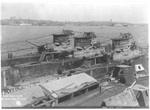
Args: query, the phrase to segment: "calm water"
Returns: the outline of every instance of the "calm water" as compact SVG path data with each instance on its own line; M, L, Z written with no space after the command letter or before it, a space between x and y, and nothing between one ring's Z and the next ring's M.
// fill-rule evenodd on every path
M69 29L80 32L87 32L91 31L96 33L95 34L99 37L103 36L101 37L108 39L108 38L112 38L118 36L120 32L124 33L125 32L130 32L138 43L143 46L149 45L148 44L148 27L120 27L98 26L2 26L2 44L5 44L11 42L19 41L29 39L48 35L49 36L34 40L29 40L32 42L38 45L39 45L52 42L52 34L61 32L64 29ZM8 51L10 50L14 50L31 47L35 47L34 46L26 42L19 42L21 43L3 45L2 48L2 52ZM30 52L34 52L37 50L35 49L30 49L32 50L28 50L21 52L17 52L17 54L21 54ZM2 54L2 56L6 56L4 55ZM104 40L103 38L102 40Z

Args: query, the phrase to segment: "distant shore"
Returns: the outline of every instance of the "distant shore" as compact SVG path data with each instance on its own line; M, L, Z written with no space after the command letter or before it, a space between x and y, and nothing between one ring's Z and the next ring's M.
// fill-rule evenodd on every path
M14 18L16 19L2 19L1 21L1 25L17 26L108 26L121 27L136 26L146 26L149 24L140 23L136 24L138 23L130 23L120 22L104 21L90 21L86 22L80 21L82 22L68 21L63 21L65 22L59 21L44 20L40 20L24 19L18 19Z

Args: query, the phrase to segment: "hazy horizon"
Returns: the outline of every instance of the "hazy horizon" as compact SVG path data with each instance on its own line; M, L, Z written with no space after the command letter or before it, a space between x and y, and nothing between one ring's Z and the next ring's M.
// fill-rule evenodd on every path
M14 16L17 18L27 19L42 20L47 20L65 22L83 22L98 21L107 22L111 20L113 21L111 22L117 22L136 23L148 23L148 4L145 2L136 3L128 2L122 3L124 4L117 2L114 3L110 2L72 2L52 2L50 3L2 3L1 6L1 18L4 19L9 19Z

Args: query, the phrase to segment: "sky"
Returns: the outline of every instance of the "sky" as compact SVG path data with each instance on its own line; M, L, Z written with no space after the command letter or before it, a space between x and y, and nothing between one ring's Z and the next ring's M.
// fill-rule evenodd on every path
M123 22L136 23L148 23L148 4L145 2L98 2L71 2L67 1L69 2L61 2L35 3L2 3L1 6L1 18L3 19L7 19L13 16L16 16L17 18L28 19L47 20L58 21L110 21L110 19L113 21Z

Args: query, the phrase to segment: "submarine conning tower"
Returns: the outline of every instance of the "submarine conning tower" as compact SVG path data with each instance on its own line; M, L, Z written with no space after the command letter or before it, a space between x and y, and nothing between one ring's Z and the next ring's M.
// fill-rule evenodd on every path
M74 37L74 47L82 47L83 48L90 47L92 44L93 39L96 38L96 34L95 36L94 32L84 32L84 34L83 35L78 37Z
M69 41L70 37L74 35L74 34L73 30L63 30L61 33L57 34L53 34L53 43L64 43Z
M132 37L131 33L120 33L120 37L112 39L112 49L115 51L119 50L117 51L123 51L125 49L131 48L130 47L134 41L133 40L133 35Z

